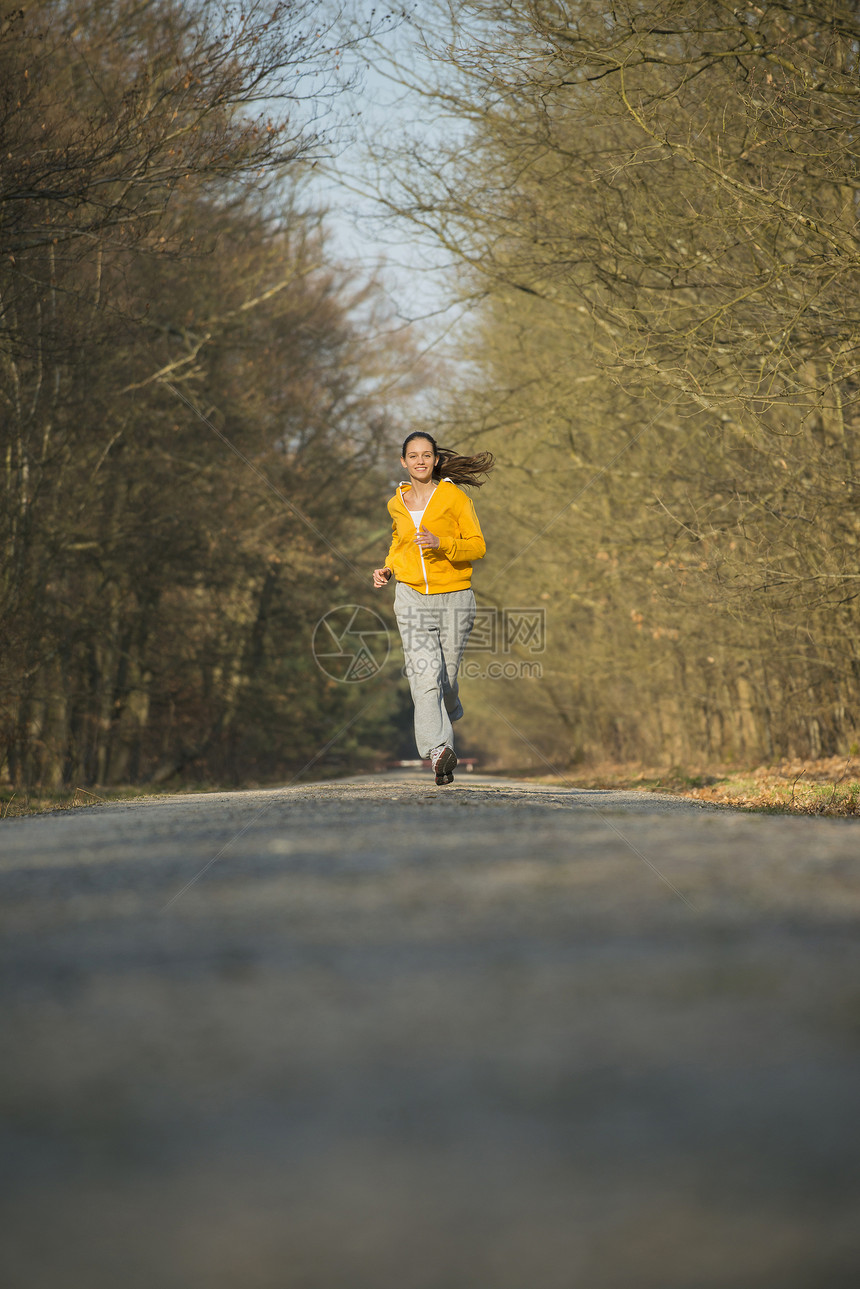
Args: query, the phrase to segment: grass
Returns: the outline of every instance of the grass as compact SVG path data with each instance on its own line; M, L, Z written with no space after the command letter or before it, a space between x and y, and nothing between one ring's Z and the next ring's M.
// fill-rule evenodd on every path
M540 782L566 782L575 786L657 791L757 812L823 816L860 816L860 758L852 755L803 761L786 760L776 764L745 768L727 766L687 769L676 767L666 770L620 765L599 766L589 770L577 766L565 779L545 778Z
M81 806L100 806L109 800L124 800L134 797L146 797L153 794L147 792L146 788L103 788L97 792L86 788L76 788L60 791L44 791L40 789L17 789L2 785L0 789L0 819L15 819L23 815L40 815L53 809L74 809Z
M150 788L144 785L125 785L114 787L99 787L98 791L80 787L58 791L14 789L6 785L0 785L0 819L33 815L50 811L67 810L144 797L170 796L188 792L217 790L210 785L202 786L188 786L168 791L161 788Z

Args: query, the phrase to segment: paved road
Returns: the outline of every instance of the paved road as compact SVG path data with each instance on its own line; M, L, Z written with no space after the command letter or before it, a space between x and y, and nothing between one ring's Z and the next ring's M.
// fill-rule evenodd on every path
M649 794L573 792L464 775L444 790L408 774L252 792L150 799L0 823L0 964L3 974L0 1161L3 1191L2 1283L10 1289L597 1289L853 1289L860 1280L860 938L860 831L854 821L752 816Z

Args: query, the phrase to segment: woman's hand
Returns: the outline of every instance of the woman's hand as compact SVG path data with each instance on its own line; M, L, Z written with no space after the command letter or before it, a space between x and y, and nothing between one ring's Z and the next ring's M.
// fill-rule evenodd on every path
M387 585L392 575L392 570L387 567L373 570L373 587L379 588Z
M428 531L423 524L419 527L415 540L421 547L438 548L440 544L440 538Z

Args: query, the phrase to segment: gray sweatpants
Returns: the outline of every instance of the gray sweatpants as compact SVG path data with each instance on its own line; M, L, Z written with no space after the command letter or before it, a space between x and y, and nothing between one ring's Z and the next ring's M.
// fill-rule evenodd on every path
M394 609L403 644L405 663L404 671L409 680L414 706L414 728L418 753L424 759L434 747L445 744L453 748L452 722L462 718L463 710L459 698L457 676L462 656L475 618L476 602L472 588L457 591L424 594L399 581L395 590Z

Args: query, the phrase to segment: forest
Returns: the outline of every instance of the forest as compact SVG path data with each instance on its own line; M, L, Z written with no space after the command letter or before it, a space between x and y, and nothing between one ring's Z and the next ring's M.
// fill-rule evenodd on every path
M385 198L393 212L431 231L459 265L470 321L461 386L438 421L440 441L460 437L497 455L498 469L479 498L489 555L475 585L495 606L543 605L547 634L540 679L480 682L478 737L515 763L562 767L601 760L679 765L855 754L860 750L860 438L860 164L860 16L850 3L633 3L598 6L548 0L450 6L427 39L431 69L393 68L447 119L465 123L444 146L378 154L380 172L397 175Z
M479 606L498 615L543 611L541 651L518 639L496 641L499 658L541 664L509 677L464 679L465 749L490 766L566 767L601 760L676 764L856 754L860 748L860 443L860 131L860 17L849 3L580 3L551 0L419 4L401 16L415 54L405 62L379 29L353 27L358 55L400 83L425 117L451 126L415 134L407 117L371 145L375 200L395 225L443 249L463 318L444 368L420 361L413 331L388 327L379 283L338 260L308 180L325 140L327 104L337 102L344 36L312 2L229 7L200 0L71 0L8 12L0 21L0 529L0 775L12 786L271 782L381 764L408 744L408 694L394 664L362 684L340 684L314 662L313 628L336 605L367 605L393 624L389 603L369 588L391 533L385 509L404 431L424 424L446 447L494 453L498 465L475 499L489 548L473 579Z
M0 762L12 785L45 787L140 782L236 782L294 772L318 755L329 768L369 754L390 735L391 712L382 703L359 719L369 696L328 676L315 664L310 645L312 627L332 604L353 600L366 579L360 548L375 534L391 468L384 455L397 436L395 401L379 392L405 371L407 346L374 341L385 322L372 280L359 280L328 254L323 217L302 188L319 143L320 99L337 92L335 34L319 26L315 4L250 5L240 14L208 3L44 3L5 17L0 35L2 202L0 221L0 344L3 470L0 605Z

